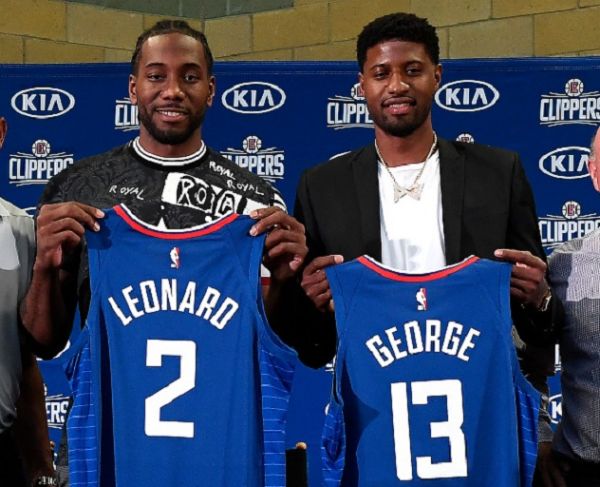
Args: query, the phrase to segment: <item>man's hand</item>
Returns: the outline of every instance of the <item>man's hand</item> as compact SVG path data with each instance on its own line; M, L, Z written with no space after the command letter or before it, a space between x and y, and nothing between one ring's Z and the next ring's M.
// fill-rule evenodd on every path
M331 265L343 263L343 257L340 255L329 255L315 258L312 262L308 264L303 273L301 285L305 293L313 303L317 309L324 312L325 310L333 311L333 303L329 284L326 275L323 269Z
M59 268L63 260L63 256L72 252L80 243L86 228L98 231L100 227L96 220L104 217L104 213L100 210L88 205L74 202L65 202L67 203L48 204L42 206L37 218L37 251L34 271L46 271Z
M295 274L300 268L308 251L306 244L305 230L302 224L279 208L275 206L252 211L250 216L257 220L249 233L254 236L267 232L263 262L270 272L272 281L284 282Z
M551 442L541 442L538 447L537 472L537 477L541 480L541 484L545 487L567 487L565 476L568 469L568 465L559 459L553 452L551 448Z
M496 249L494 255L501 260L513 263L511 275L511 284L510 291L512 296L518 300L521 304L531 306L534 310L539 308L549 288L545 278L547 266L543 260L527 251L522 251L507 249Z

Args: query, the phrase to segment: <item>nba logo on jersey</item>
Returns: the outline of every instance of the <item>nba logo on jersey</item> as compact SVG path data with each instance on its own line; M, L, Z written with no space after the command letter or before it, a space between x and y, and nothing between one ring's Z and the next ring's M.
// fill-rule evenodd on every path
M428 309L427 306L427 293L426 288L422 287L423 288L420 288L416 294L417 306L417 310L420 311L424 311Z
M173 247L170 252L171 264L171 268L179 269L180 265L180 257L179 248L177 247Z

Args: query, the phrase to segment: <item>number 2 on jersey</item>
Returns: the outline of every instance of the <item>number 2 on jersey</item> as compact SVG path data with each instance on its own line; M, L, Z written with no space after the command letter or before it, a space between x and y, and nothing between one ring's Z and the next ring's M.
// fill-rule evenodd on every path
M175 380L145 399L145 432L147 436L194 438L194 422L170 421L161 420L160 416L161 408L169 404L195 387L196 371L196 343L188 340L147 340L146 366L159 368L162 364L162 356L173 356L180 357L180 376Z
M418 477L422 479L429 479L467 477L467 468L465 436L462 427L464 418L463 411L462 384L459 380L432 380L410 382L411 394L411 405L418 406L427 405L429 397L438 396L446 396L447 421L435 422L430 423L431 438L447 438L449 443L450 461L432 463L432 457L426 456L416 457L416 472ZM409 418L410 414L407 390L409 384L403 382L391 383L393 427L396 463L396 472L399 480L406 481L413 479L412 457Z

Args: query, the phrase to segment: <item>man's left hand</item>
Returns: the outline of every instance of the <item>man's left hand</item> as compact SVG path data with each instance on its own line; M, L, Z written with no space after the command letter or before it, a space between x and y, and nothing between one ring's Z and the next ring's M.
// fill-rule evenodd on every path
M523 251L508 249L498 249L493 253L498 259L513 263L511 275L511 285L510 289L511 295L521 303L535 309L540 307L549 287L546 281L545 276L547 268L547 264L540 258L527 251Z
M297 273L303 263L308 251L306 244L305 229L301 223L278 207L269 207L250 212L250 216L257 221L251 229L250 234L255 236L267 232L263 261L265 265L270 271L272 280L283 282Z

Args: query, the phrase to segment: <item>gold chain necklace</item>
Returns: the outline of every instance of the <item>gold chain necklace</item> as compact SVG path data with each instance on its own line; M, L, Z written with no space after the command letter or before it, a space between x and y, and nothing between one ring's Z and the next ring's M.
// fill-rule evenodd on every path
M419 201L422 193L423 185L424 184L419 182L428 160L436 150L437 146L437 136L435 132L433 132L433 143L425 159L421 168L410 186L406 187L401 186L396 180L388 165L382 156L375 139L375 148L377 155L383 166L385 168L392 180L394 189L394 203L396 203L403 197L407 195Z

